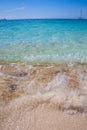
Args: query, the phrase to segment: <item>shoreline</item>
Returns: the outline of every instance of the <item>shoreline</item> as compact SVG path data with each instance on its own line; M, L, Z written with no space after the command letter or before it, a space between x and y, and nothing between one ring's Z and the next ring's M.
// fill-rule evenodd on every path
M8 63L6 64L1 64L0 67L0 120L1 128L4 130L8 129L11 130L21 129L38 130L42 130L46 129L50 130L51 128L62 130L62 129L67 130L67 128L71 129L72 130L78 130L76 129L82 130L83 127L86 130L87 110L87 64L85 63L78 63L69 65L65 64L61 64L57 65L53 64L47 65L32 65L21 63ZM64 127L60 123L60 122L64 122ZM48 123L50 123L50 128L48 124ZM53 125L52 127L52 123L53 121ZM74 123L73 127L72 123Z
M35 96L40 98L44 98L46 95L46 98L51 97L52 99L52 100L56 101L56 104L59 104L60 108L65 109L63 110L72 109L78 111L85 112L87 111L86 104L85 99L86 101L87 91L86 87L87 83L87 64L78 64L78 63L70 65L65 64L53 65L55 64L49 65L32 65L17 63L12 63L8 64L4 64L0 66L0 88L1 104L6 103L10 102L9 101L21 96L26 95Z
M39 63L41 62L35 63L37 62L33 63L35 62L22 61L20 60L14 61L10 61L6 60L8 61L4 60L0 60L0 65L4 65L9 64L7 65L14 64L18 64L22 65L22 64L26 65L39 66L39 65L43 66L48 65L48 66L55 65L53 66L60 65L67 65L72 64L73 65L77 65L81 64L82 65L87 64L87 61L83 62L75 62L77 61L68 62L62 61L58 62L60 61L56 62L43 62Z

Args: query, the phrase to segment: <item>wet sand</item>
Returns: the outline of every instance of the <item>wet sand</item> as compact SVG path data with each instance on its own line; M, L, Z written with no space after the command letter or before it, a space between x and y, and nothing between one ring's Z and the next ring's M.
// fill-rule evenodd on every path
M38 66L32 65L34 66L28 65L15 63L12 63L8 64L1 64L0 67L0 125L0 129L3 130L57 130L86 130L87 128L87 64L82 64L64 65L66 64L60 65L36 65Z
M23 103L23 99L19 99L22 100L21 104L16 101L16 102L11 104L13 105L5 109L5 111L3 111L0 121L1 121L0 129L3 130L87 130L87 116L80 114L71 115L61 111L57 109L51 108L50 105L45 103L41 104L37 107L33 106L34 107L29 107L29 102L31 101L28 101L28 97L23 97L25 98L24 101L28 104ZM26 99L27 101L27 102L25 101ZM17 107L16 104L17 103Z

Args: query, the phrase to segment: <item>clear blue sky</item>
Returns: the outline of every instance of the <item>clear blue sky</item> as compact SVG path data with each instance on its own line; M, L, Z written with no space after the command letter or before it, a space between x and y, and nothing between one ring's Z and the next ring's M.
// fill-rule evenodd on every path
M83 11L83 16L87 18L87 0L0 0L0 18L4 18L4 17L9 19L24 18L77 18L79 16L81 8Z

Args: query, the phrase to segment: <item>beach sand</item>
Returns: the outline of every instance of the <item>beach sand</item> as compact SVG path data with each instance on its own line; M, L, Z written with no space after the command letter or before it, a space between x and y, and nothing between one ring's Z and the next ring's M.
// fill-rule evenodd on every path
M87 130L87 116L80 114L70 115L65 112L61 111L57 109L54 109L49 106L50 105L45 103L43 104L42 104L37 107L28 107L29 103L27 98L27 107L25 104L22 98L22 104L16 102L13 104L12 102L12 107L11 105L9 109L9 105L2 113L2 115L0 121L0 130ZM27 96L25 99L25 101L27 97L28 98ZM17 103L17 107L16 104L16 103ZM20 99L21 101L21 98Z
M22 63L10 63L4 64L4 63L0 65L0 130L87 130L87 64L79 64L79 63L67 65L66 64L52 65L26 65Z

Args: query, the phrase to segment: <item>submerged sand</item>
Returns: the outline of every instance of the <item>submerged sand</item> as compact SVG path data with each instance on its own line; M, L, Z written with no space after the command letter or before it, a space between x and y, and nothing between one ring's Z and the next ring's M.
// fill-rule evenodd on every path
M86 123L87 117L87 68L87 64L73 64L67 65L63 64L57 65L28 65L21 63L12 63L8 64L1 64L0 67L0 125L0 129L3 130L57 130L86 130L87 128L87 121Z

